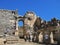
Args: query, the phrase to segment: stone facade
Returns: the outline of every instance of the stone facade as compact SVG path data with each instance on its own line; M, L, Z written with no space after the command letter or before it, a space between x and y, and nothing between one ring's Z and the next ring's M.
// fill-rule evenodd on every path
M0 10L0 33L9 33L9 34L13 32L15 29L15 17L13 16L17 15L16 11L10 10Z
M16 35L18 35L18 21L23 21L24 25L23 23L23 26L25 30L30 30L32 33L33 31L34 26L33 26L37 18L37 15L36 17L35 13L28 11L30 12L26 12L24 16L19 16L17 12L17 10L0 10L0 30L1 34L7 33L8 34L12 34L14 31ZM17 32L15 32L15 31L16 31Z
M34 32L34 25L36 21L37 17L38 18L34 12L28 11L27 11L24 16L18 16L17 18L17 22L20 21L23 21L23 25L24 29L22 30L27 31L29 30L30 32ZM16 30L17 30L15 34L17 35L19 31L18 26L18 24L16 22L17 26L16 24Z
M26 29L26 30L30 30L32 32L34 31L33 27L34 29L34 24L37 18L37 16L32 12L26 12L25 16L23 16L27 18L24 20L24 25Z

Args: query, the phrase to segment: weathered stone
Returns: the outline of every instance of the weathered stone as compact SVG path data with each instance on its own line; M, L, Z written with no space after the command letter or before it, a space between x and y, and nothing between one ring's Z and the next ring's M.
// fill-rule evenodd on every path
M15 29L14 29L14 26L15 26L15 17L14 17L16 14L12 13L13 11L12 10L0 10L0 33L4 32L3 33L6 33L9 34L12 33ZM15 11L14 11L15 12Z
M7 36L6 39L7 42L5 43L10 44L19 43L19 38L15 36Z

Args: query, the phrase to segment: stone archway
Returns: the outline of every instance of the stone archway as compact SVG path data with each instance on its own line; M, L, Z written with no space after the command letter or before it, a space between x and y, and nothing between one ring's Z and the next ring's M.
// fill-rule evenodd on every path
M25 12L27 13L23 16L16 16L16 32L18 33L18 21L23 21L24 32L28 30L32 32L33 34L34 30L34 24L36 20L38 17L32 12ZM19 34L17 34L17 35L18 35Z
M15 35L18 35L19 34L18 23L20 21L22 21L23 22L23 26L24 28L24 18L20 16L16 18L16 30Z
M19 38L23 38L24 34L24 21L22 20L17 20L19 21L17 22L22 24L18 24L18 34L19 32L18 36Z

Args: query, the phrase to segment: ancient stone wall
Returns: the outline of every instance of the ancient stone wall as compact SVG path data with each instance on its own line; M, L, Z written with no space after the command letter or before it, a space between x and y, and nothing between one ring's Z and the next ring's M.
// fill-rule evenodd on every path
M25 30L30 30L32 32L35 30L33 28L35 27L33 26L37 18L37 17L34 13L29 11L30 12L26 12L25 17L26 17L24 21Z
M14 15L16 15L16 12L11 10L0 10L0 33L7 33L5 32L9 33L13 32L15 24L15 20Z

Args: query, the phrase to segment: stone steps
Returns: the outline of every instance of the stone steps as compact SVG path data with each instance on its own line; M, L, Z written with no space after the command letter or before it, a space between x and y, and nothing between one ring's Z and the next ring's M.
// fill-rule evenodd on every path
M19 38L18 38L14 36L10 36L6 37L6 39L7 42L5 43L10 44L19 43Z

